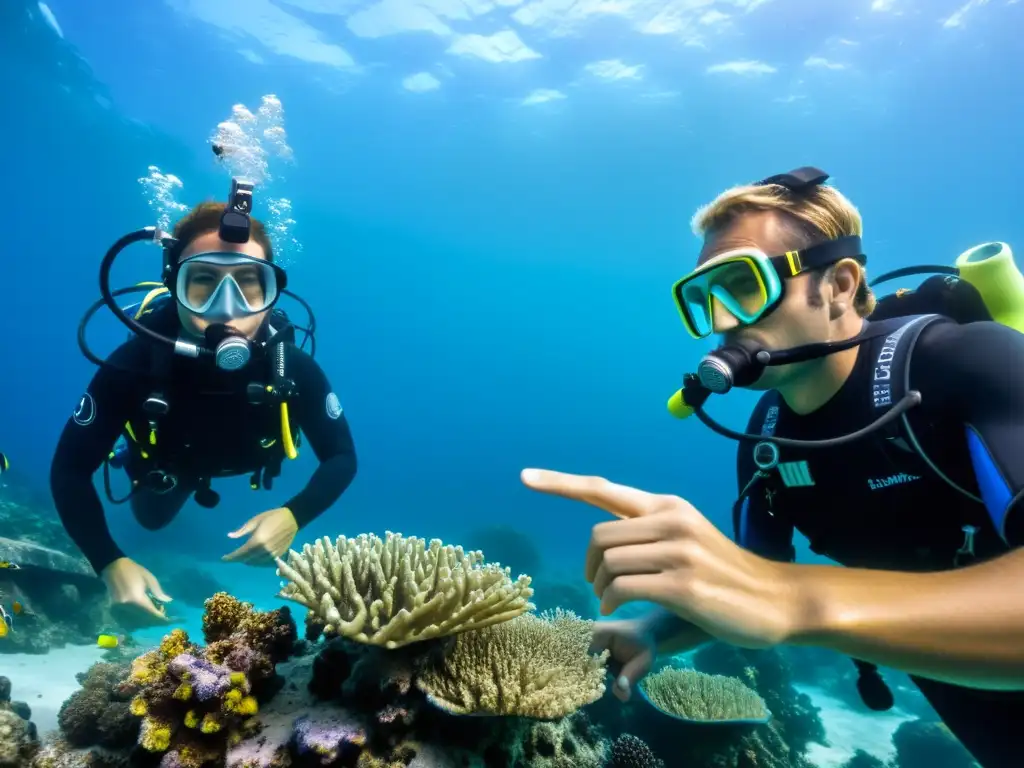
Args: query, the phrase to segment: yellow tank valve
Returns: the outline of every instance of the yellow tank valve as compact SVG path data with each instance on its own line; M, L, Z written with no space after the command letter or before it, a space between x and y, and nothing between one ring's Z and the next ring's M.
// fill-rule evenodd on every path
M686 404L683 390L679 389L668 399L667 407L670 414L677 419L686 419L694 413L694 409L690 406Z
M973 247L960 255L955 262L960 278L969 283L977 290L993 320L1024 333L1024 275L1014 261L1011 247L1006 242L990 242Z

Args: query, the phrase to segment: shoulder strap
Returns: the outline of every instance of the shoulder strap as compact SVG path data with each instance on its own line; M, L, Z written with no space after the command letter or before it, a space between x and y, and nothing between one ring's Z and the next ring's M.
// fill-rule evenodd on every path
M910 316L905 323L888 335L875 342L873 352L875 359L870 385L874 419L880 417L910 391L910 375L913 352L922 331L934 322L949 319L937 314ZM952 488L972 500L982 503L981 499L958 484L942 471L928 455L918 440L911 426L907 413L904 413L899 420L891 423L884 431L885 438L899 448L917 454L933 473Z

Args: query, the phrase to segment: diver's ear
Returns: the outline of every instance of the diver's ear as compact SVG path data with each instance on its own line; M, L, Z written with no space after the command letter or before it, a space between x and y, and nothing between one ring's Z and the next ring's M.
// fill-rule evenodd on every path
M852 259L843 259L837 263L829 270L828 281L831 292L830 309L831 319L836 319L846 313L854 304L857 289L860 283L864 278L863 271L859 263Z

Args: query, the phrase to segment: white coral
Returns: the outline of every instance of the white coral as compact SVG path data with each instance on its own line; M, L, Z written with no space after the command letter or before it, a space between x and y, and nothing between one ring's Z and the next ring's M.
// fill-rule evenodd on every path
M286 561L277 558L278 574L288 579L278 595L305 606L326 625L326 630L356 641L390 648L485 627L512 619L533 608L529 601L533 593L530 576L521 575L513 582L508 568L484 563L483 553L443 544L435 538L428 543L423 539L387 532L384 540L370 533L351 538L340 536L333 544L327 536L303 547L302 552L290 551Z

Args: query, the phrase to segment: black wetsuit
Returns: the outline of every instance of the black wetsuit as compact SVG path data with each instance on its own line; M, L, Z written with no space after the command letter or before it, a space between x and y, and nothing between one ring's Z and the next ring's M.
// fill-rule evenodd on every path
M1004 553L1024 543L1024 335L992 321L959 325L944 318L923 326L909 359L909 388L921 392L923 402L908 414L912 434L933 465L977 501L951 487L913 449L903 426L851 444L825 449L780 448L779 465L756 484L734 509L736 539L749 549L774 559L789 561L795 556L792 540L794 527L808 538L812 549L847 566L904 571L944 570ZM889 371L885 337L861 345L854 371L840 391L820 409L803 417L792 412L774 391L763 396L746 431L805 440L823 439L853 432L874 420L888 403L879 383L901 375L895 364ZM1024 724L1024 692L983 691L917 678L915 682L946 724L985 768L1021 766L1021 729ZM741 443L738 454L738 481L742 490L757 472L751 443Z
M246 367L233 373L217 370L209 357L194 359L168 354L158 380L153 365L154 343L135 337L117 349L93 379L61 435L51 467L51 487L55 506L67 531L97 572L123 554L111 537L92 477L109 455L118 437L124 433L130 446L124 469L136 485L129 500L136 518L146 529L157 530L170 522L192 494L208 485L211 478L252 473L255 484L269 487L284 458L279 405L252 403L247 388L252 383L269 381L269 360L256 354ZM346 489L356 474L356 457L350 430L338 399L320 367L309 355L289 343L286 347L286 376L295 383L296 395L288 399L291 430L297 443L300 429L320 462L305 488L291 499L256 502L260 511L281 506L290 508L301 528L332 505ZM144 410L144 402L156 391L170 404L167 413L158 419L154 445L150 439L150 417ZM165 472L178 482L169 491L166 484L153 484Z

